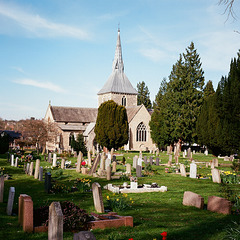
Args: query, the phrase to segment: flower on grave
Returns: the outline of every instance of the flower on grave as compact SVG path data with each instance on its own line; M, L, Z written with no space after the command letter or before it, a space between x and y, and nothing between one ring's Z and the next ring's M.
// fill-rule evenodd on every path
M87 165L86 164L86 162L84 161L80 164L83 166Z
M128 239L131 240L133 240L133 238Z
M162 238L163 236L162 240L166 240L167 238L167 231L166 233L165 231L161 233Z
M116 200L117 201L119 201L118 197Z
M107 200L111 199L109 198L111 197L107 196Z

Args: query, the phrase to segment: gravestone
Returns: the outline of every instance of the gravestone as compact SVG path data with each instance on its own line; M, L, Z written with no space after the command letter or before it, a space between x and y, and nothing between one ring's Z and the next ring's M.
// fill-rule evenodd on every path
M15 167L18 167L18 162L19 158L17 157L16 156L15 163Z
M32 176L33 175L34 163L32 162L31 161L29 171L29 175Z
M63 238L63 215L60 203L58 202L52 202L50 206L49 207L49 213L48 232L48 240L62 240Z
M40 167L39 170L39 181L43 181L43 167Z
M115 160L112 164L112 172L116 172L117 162Z
M50 153L48 153L48 162L51 163L52 154Z
M65 159L62 159L61 162L61 169L65 169Z
M24 194L20 194L18 201L18 223L22 226L23 226L24 212L24 199L30 199L32 198L28 195Z
M156 161L156 166L159 166L159 158L157 156Z
M46 193L50 193L51 187L52 187L51 182L51 173L47 172L46 174L45 172L45 191Z
M139 157L135 156L133 158L133 168L135 168L136 169L138 158Z
M15 155L11 154L11 166L14 166L14 156Z
M212 181L215 183L221 183L220 171L218 169L214 168L211 170L212 176Z
M199 208L199 209L203 209L204 205L204 198L197 194L190 191L186 191L184 192L183 201L183 205L189 206L193 206Z
M13 204L14 202L15 191L15 187L10 187L9 192L7 207L7 215L10 215L8 216L12 215Z
M218 159L216 158L214 159L213 160L213 165L214 167L218 167Z
M167 154L170 154L170 146L167 146Z
M104 151L101 155L101 157L100 166L101 170L105 170L105 154Z
M110 164L107 168L107 180L111 180L111 167Z
M55 167L57 166L57 156L55 152L53 155L53 162L52 166Z
M183 158L185 158L186 154L185 156L185 152L183 152Z
M172 161L172 155L169 155L169 161L173 162Z
M185 157L187 154L187 150L185 148L184 153Z
M37 179L38 179L39 175L40 161L38 158L36 161L35 171L34 174L34 178Z
M117 155L113 155L112 159L113 161L117 161L116 156Z
M82 231L78 233L75 233L73 239L74 240L96 240L96 239L93 233L89 231Z
M30 163L27 163L26 170L26 172L24 173L29 174L30 168Z
M130 188L133 189L137 189L138 187L138 182L132 181L134 182L130 182Z
M144 156L144 161L146 167L147 164L147 156Z
M29 198L24 198L23 201L23 231L26 232L33 232L34 227L33 224L33 202L31 198L31 197Z
M126 173L130 175L131 175L131 164L127 163L126 166Z
M175 164L178 164L179 163L178 158L178 156L173 157L175 158Z
M231 159L227 156L225 156L224 159L224 161L229 161Z
M180 170L181 176L187 177L185 176L187 176L186 173L185 165L184 164L180 164Z
M187 154L187 158L191 158L192 157L191 153L192 155L191 148L188 148Z
M88 153L88 164L90 167L92 163L91 162L91 154L89 150Z
M72 157L76 158L77 156L77 152L75 150L73 154L75 155Z
M2 176L4 175L0 176L0 203L4 202L3 201L4 191L4 176Z
M197 151L193 150L193 154L197 153L195 152Z
M92 156L95 156L95 147L93 145L92 152Z
M153 165L153 159L151 155L149 159L150 161L150 165Z
M113 158L114 148L112 148L110 154L111 154L110 157L111 161Z
M137 166L138 165L142 167L142 158L138 158L137 162Z
M96 182L95 181L92 185L93 198L94 202L95 210L99 213L104 213L104 208L102 196L102 193L100 184Z
M89 173L91 175L96 172L97 167L100 161L100 154L98 154L94 159L92 167Z
M204 153L207 157L208 154L208 150L206 149Z
M209 196L208 199L207 210L214 212L216 212L224 214L231 214L231 211L232 205L230 201L226 199L220 197L214 196Z
M190 178L196 178L197 176L197 166L194 161L190 164Z
M142 177L142 167L139 165L137 165L136 170L136 176L138 177Z
M230 156L229 160L232 161L234 160L234 155L230 155Z
M112 160L108 157L105 161L105 167L106 171L109 165L110 167L111 161Z
M81 172L81 164L83 159L83 155L81 151L80 151L77 158L77 163L76 172L79 173Z

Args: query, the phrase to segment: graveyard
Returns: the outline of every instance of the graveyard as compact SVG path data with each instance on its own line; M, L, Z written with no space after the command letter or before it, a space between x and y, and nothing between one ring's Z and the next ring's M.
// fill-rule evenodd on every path
M107 155L89 154L84 157L80 154L51 154L37 155L33 152L6 154L0 155L0 173L1 177L0 192L0 239L87 239L80 236L83 231L89 231L98 240L144 240L163 239L163 232L167 232L167 239L228 239L229 234L228 230L235 227L235 223L240 223L240 207L239 168L232 169L234 160L228 157L215 157L210 154L191 152L189 157L185 151L178 154L163 152L158 153L117 151ZM80 231L76 226L80 223L74 219L69 220L68 225L56 230L61 225L66 213L71 208L81 212L81 217L85 219ZM44 224L48 220L48 230ZM78 237L73 235L80 233Z

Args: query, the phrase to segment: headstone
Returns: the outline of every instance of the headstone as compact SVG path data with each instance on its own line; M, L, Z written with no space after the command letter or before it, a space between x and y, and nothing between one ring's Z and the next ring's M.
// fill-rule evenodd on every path
M131 175L131 164L127 163L126 166L126 173L130 175Z
M73 155L74 153L74 158L78 157L77 156L77 152L75 150L74 152Z
M206 149L204 153L207 157L208 154L208 150Z
M96 182L95 181L92 185L93 198L94 202L95 210L99 213L104 213L104 208L102 196L102 193L100 184Z
M49 153L48 154L48 162L51 163L51 160L52 156L51 155L53 154Z
M204 205L204 198L197 194L190 191L186 191L184 192L183 201L183 205L189 206L193 206L199 208L199 209L203 209Z
M19 158L17 157L16 156L15 163L15 167L18 167L18 162Z
M229 160L232 161L234 160L234 155L230 155L230 156Z
M112 159L113 161L117 161L116 156L117 155L113 155Z
M170 146L167 146L167 154L170 154Z
M186 154L185 156L185 152L183 152L183 158L185 158Z
M196 178L197 176L197 166L194 161L190 164L190 178Z
M224 214L231 214L231 211L232 205L230 201L226 199L220 197L214 196L209 196L208 199L207 210L214 212L216 212Z
M115 161L113 161L112 166L112 172L116 172L117 162Z
M101 155L101 157L100 166L101 170L105 170L105 154L104 151Z
M94 159L92 167L89 173L91 175L96 172L98 164L99 164L100 160L100 154L98 154Z
M136 170L136 176L138 177L142 177L142 167L139 165L137 165Z
M52 166L55 167L57 166L57 156L55 152L53 155L53 162Z
M231 159L227 156L225 156L224 159L224 161L229 161Z
M88 165L91 166L92 165L91 160L91 154L89 150L88 153Z
M138 158L137 165L141 166L142 168L142 159L140 158Z
M133 168L135 168L136 169L138 158L139 157L135 156L133 158Z
M93 145L92 152L92 156L95 156L95 147Z
M29 174L30 168L30 163L27 163L26 170L26 174Z
M175 158L175 164L178 164L179 163L178 158L178 156L173 157Z
M213 165L214 167L218 167L218 158L214 158L216 159L213 159Z
M153 159L151 155L149 159L150 161L150 165L153 165Z
M93 233L89 231L82 231L78 233L75 233L73 239L74 240L96 240L96 239Z
M107 168L107 180L111 180L111 167L110 164Z
M173 162L172 161L172 155L169 155L169 161Z
M24 194L20 194L18 201L18 223L22 226L23 226L24 212L24 199L30 199L31 201L31 197L28 195Z
M81 164L83 159L83 155L81 151L80 151L77 158L77 163L76 172L79 173L81 172Z
M39 170L39 181L43 181L43 167L40 167Z
M46 193L50 193L51 187L52 187L51 182L51 173L47 172L46 174L45 172L45 191Z
M38 179L39 175L40 161L38 158L36 161L35 171L34 174L34 178L37 179Z
M23 201L23 231L26 232L33 232L34 227L33 222L33 202L31 198L31 197L29 198L24 198Z
M184 164L180 164L180 168L181 176L182 176L186 177L187 175L186 174L185 165Z
M191 148L188 148L187 154L187 158L191 158Z
M220 171L218 169L214 168L211 170L212 176L212 181L216 183L221 183Z
M7 207L7 215L10 215L8 216L12 215L13 204L14 202L15 191L15 187L10 187L9 192Z
M156 166L159 166L159 158L157 156L156 161Z
M28 173L31 177L33 175L34 163L32 161L30 164L29 173Z
M2 176L4 175L0 176L0 203L4 202L3 201L4 191L4 176Z
M111 154L110 157L111 161L113 158L114 148L112 148L110 154Z
M195 152L197 151L193 150L193 154L197 153Z
M185 157L187 154L187 150L185 148L184 153Z
M11 166L14 166L14 156L15 155L11 154Z
M146 167L147 164L147 156L144 156L144 161Z
M171 166L172 165L172 161L169 160L167 164L167 166Z
M61 162L61 169L65 169L65 159L62 159Z
M63 238L63 215L60 203L58 202L52 202L50 206L49 207L49 213L48 232L48 240L62 240Z
M110 167L111 161L111 159L109 158L108 157L105 161L105 167L106 171L109 165Z

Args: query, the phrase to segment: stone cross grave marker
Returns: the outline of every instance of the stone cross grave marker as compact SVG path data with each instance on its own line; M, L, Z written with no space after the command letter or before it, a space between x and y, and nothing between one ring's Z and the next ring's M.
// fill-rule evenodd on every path
M63 215L60 203L58 202L52 202L50 206L49 207L49 214L48 233L48 240L62 240L63 238Z
M215 183L221 183L220 171L218 169L214 168L211 170L212 176L212 181Z
M78 233L75 233L73 239L74 240L96 240L96 239L93 233L89 231L82 231Z
M4 191L4 176L2 176L4 175L0 176L0 203L4 202L3 201Z
M186 173L185 165L184 164L180 164L180 170L181 176L187 177L185 176L187 176Z
M35 171L34 174L34 178L37 179L38 179L39 175L40 161L38 158L36 161Z
M30 164L29 175L32 176L33 175L34 163L32 161Z
M94 202L95 210L99 213L104 213L104 208L102 196L102 193L100 184L96 182L95 181L92 185L93 198Z
M53 162L52 166L55 167L57 166L57 156L55 152L53 155Z
M51 187L52 187L51 182L51 173L47 172L46 174L45 172L45 191L46 193L50 193Z
M43 181L43 167L40 167L39 170L39 181Z
M17 157L16 156L15 163L15 167L18 167L18 162L19 158Z
M14 202L15 191L15 187L10 187L9 192L7 207L7 215L10 215L8 216L12 215L13 204Z
M196 178L197 176L197 166L194 161L190 164L190 178Z

